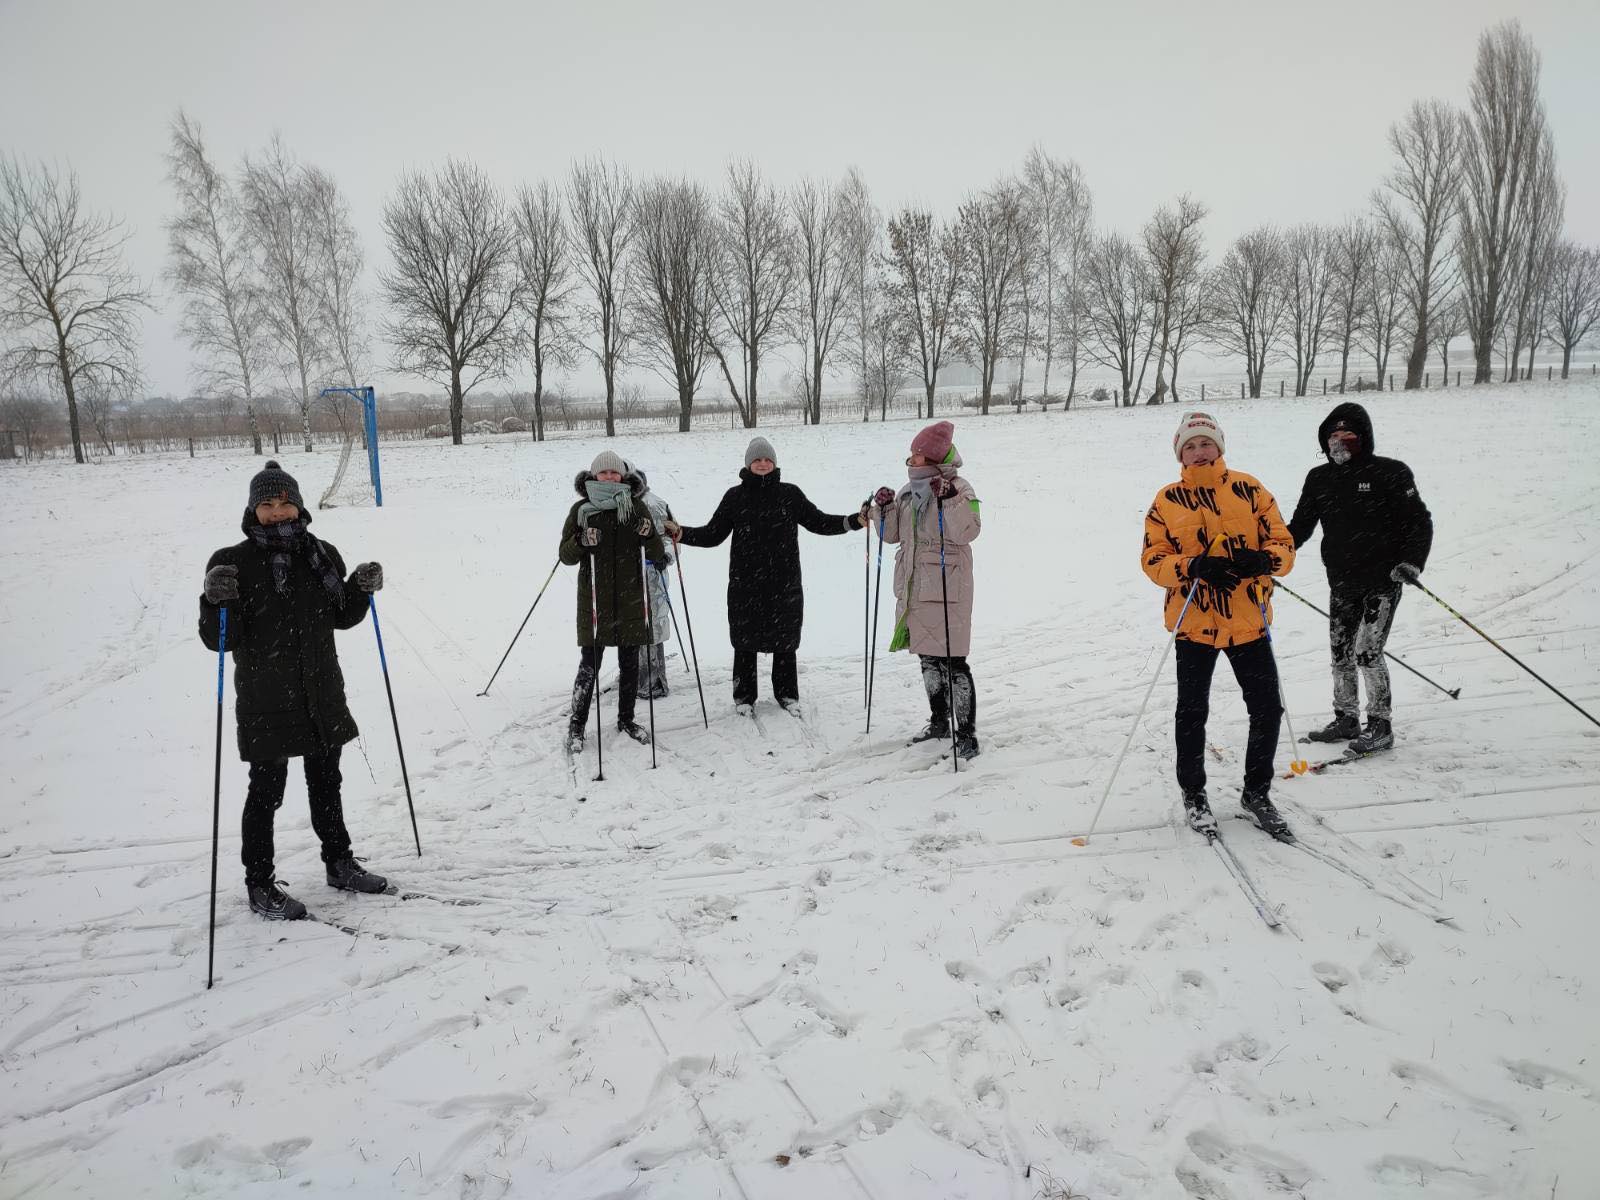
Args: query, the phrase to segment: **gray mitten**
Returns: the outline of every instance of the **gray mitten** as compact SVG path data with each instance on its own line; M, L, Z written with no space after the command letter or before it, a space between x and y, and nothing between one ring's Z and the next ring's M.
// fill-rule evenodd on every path
M204 581L203 591L206 601L215 606L221 607L239 598L238 569L236 565L220 564L207 571Z
M381 565L375 562L370 562L357 565L352 574L352 578L358 588L369 594L381 589L383 585L383 571Z

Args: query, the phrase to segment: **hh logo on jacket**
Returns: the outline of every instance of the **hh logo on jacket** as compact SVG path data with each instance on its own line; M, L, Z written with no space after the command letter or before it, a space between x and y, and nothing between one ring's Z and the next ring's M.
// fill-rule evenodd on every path
M1372 490L1370 482L1362 481L1357 484L1357 491L1363 493L1368 493Z

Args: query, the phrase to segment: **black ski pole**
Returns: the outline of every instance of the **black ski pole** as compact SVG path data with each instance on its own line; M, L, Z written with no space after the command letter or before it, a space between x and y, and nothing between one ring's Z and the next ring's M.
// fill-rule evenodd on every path
M680 648L680 655L685 665L686 673L691 673L692 669L689 662L689 656L686 649L681 631L676 621L675 610L670 603L670 587L667 581L663 578L663 591L675 636L679 642Z
M594 781L604 781L603 768L603 730L600 706L601 697L600 674L603 653L598 638L597 574L594 559L594 552L592 548L588 558L591 598L591 652L593 659L593 672L591 684L591 692L595 714L597 763L597 774Z
M708 729L709 725L692 626L692 615L689 608L681 565L681 553L675 559L680 586L680 594L685 610L685 625L688 631L690 651L702 710L704 726Z
M871 626L870 609L871 575L871 531L869 523L863 522L864 542L864 589L863 596L864 618L863 673L864 705L870 705L870 672L871 668L870 655Z
M945 553L945 535L942 509L943 497L936 497L940 551L941 587L946 649L945 662L947 711L951 735L953 771L959 773L959 755L957 751L957 737L958 723L956 699L954 691L954 680L948 608L948 594Z
M224 695L224 672L227 626L227 609L224 605L219 611L219 622L217 686L216 742L214 772L213 848L211 863L210 918L207 989L213 986L214 974L215 923L220 825L220 771L223 725Z
M487 695L495 679L511 652L547 588L560 564L558 559L552 569L519 627L486 686L477 696L482 697Z
M410 815L418 857L421 857L420 840L399 727L395 705L374 596L369 593L369 607L375 632L396 741L398 754Z
M873 694L875 682L875 660L881 590L884 535L884 516L881 507L879 511L877 573L872 606L872 643L868 676L867 699L866 733L870 734Z
M1594 724L1600 727L1600 720L1583 708L1504 647L1475 624L1456 610L1417 579L1407 579L1410 583L1434 600L1469 628Z
M649 566L643 545L640 546L641 582L644 602L645 622L648 638L653 638L654 632L649 591ZM650 728L652 764L652 770L657 768L656 740L653 697L654 687L652 678L652 685L646 689ZM654 673L654 642L648 642L642 649L644 653L651 656L652 668L652 677ZM620 664L621 648L618 652Z
M1385 656L1414 675L1428 683L1453 699L1458 699L1461 691L1459 687L1453 690L1448 689L1414 668L1394 654L1385 650ZM1293 590L1280 580L1274 580L1274 586L1281 589L1325 618L1331 619L1326 611Z

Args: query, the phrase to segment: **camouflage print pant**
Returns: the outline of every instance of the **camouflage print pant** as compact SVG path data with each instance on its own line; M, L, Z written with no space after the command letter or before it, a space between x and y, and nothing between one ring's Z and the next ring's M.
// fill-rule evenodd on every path
M1333 590L1330 598L1330 637L1334 683L1333 709L1336 715L1359 717L1358 673L1366 688L1368 720L1389 720L1391 715L1391 683L1384 652L1401 592L1401 585L1395 584L1389 587L1371 590Z

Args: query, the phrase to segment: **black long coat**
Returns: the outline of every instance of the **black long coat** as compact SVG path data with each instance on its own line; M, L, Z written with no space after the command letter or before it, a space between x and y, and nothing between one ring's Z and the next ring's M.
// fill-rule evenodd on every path
M746 468L740 472L741 483L727 491L711 519L704 526L682 528L682 543L702 547L718 546L732 533L727 597L730 640L735 649L769 653L797 651L801 640L804 600L797 530L801 525L815 535L839 535L861 527L859 514L835 515L821 513L797 485L782 483L779 469L760 477Z
M600 531L600 544L592 550L580 543L579 511L587 499L585 484L594 477L585 471L575 479L575 489L582 498L573 505L564 524L558 555L563 564L580 566L577 601L577 638L579 647L602 646L642 646L654 643L646 613L640 548L653 564L666 561L666 550L643 497L646 488L637 475L627 475L633 499L631 525L620 528L615 511L601 511L589 523ZM637 532L640 520L651 521L650 533L642 536ZM591 612L591 572L596 580L596 605Z
M346 704L344 684L335 646L334 630L355 628L366 617L369 597L346 576L344 563L335 547L325 541L320 544L345 585L341 609L301 554L292 554L286 596L275 591L269 553L248 539L217 551L208 560L207 569L224 563L238 567L239 598L228 605L226 649L233 655L238 745L241 760L253 762L320 754L353 740L359 732ZM213 653L218 649L219 609L200 596L199 635Z

